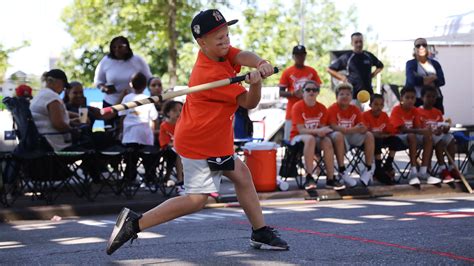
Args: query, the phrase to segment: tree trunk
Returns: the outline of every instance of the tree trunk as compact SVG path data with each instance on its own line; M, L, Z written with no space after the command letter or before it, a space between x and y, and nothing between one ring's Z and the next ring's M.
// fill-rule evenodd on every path
M177 8L176 6L177 0L168 0L168 26L169 48L168 71L170 78L170 87L172 88L176 85L177 81L177 50L176 43L177 37L176 26L176 22Z

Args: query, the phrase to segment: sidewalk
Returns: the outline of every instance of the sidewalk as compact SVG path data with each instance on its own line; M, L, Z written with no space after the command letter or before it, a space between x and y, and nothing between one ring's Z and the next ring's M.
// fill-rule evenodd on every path
M54 205L46 205L44 201L38 200L32 200L26 197L20 197L11 208L0 207L0 222L15 220L28 220L33 219L48 220L56 215L62 217L72 217L119 213L123 207L128 207L136 211L144 212L167 200L161 193L151 193L142 187L132 199L127 199L123 196L117 196L110 191L106 191L98 196L93 203L83 198L79 198L71 192L64 192L57 200ZM348 189L337 192L331 189L325 189L325 179L320 179L318 183L317 196L311 196L304 190L298 189L294 179L288 179L290 186L289 191L281 191L258 193L262 205L281 204L289 204L306 200L318 201L323 200L333 200L398 196L431 194L436 195L450 193L466 193L462 183L443 184L439 186L423 184L418 188L406 184L406 180L402 180L402 184L391 186L382 185L378 183L366 188L359 184L356 188ZM238 205L233 184L225 178L221 185L219 197L215 198L209 197L206 208L238 207ZM474 179L469 178L470 185L474 187ZM280 200L277 202L271 200Z

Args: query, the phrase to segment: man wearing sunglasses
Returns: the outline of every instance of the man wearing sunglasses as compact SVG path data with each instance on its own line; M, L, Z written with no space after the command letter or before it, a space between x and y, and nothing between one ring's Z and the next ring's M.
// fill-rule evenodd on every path
M406 87L415 87L416 93L416 99L415 106L418 107L424 104L421 98L421 91L423 86L431 86L436 88L437 94L437 98L434 107L440 110L444 115L443 96L440 87L446 84L445 83L444 74L440 64L435 60L430 57L430 53L428 47L427 40L423 38L419 38L414 41L414 54L413 52L414 59L407 61L406 66Z
M316 149L322 151L327 177L326 186L330 186L337 191L345 188L344 184L334 178L334 150L331 140L327 135L333 131L326 123L327 111L325 106L316 100L321 88L315 81L307 81L302 85L303 99L295 103L292 109L292 117L291 144L293 145L301 141L305 144L303 152L306 174L306 179L304 184L305 190L316 190L317 184L312 175L314 168L314 157Z
M353 102L360 107L360 104L357 100L357 93L362 90L367 90L371 96L373 95L372 80L375 76L383 70L384 66L382 62L370 52L363 50L363 36L360 32L356 32L351 35L351 43L353 50L342 55L333 62L332 63L327 70L331 76L340 81L350 83L353 87ZM371 71L375 65L375 71Z

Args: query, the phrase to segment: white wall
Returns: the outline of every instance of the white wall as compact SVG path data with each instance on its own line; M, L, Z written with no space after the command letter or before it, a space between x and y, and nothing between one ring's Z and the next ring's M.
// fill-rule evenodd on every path
M438 53L436 56L442 67L445 77L446 85L441 88L444 96L445 117L453 119L453 124L474 125L474 46L446 46L436 45L436 49Z

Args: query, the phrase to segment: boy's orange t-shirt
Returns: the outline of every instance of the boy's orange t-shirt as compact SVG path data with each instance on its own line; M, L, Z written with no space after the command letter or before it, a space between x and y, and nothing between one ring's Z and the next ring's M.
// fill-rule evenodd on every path
M164 121L160 124L159 139L160 146L163 150L163 148L167 147L170 142L174 139L174 135L175 129L176 124L169 123L168 121Z
M375 117L371 109L362 113L362 116L364 123L371 132L393 133L393 126L390 124L389 117L386 113L382 111L378 117Z
M342 110L338 104L339 103L334 103L328 108L327 113L328 118L327 119L327 123L332 126L333 124L347 128L351 128L360 123L363 122L361 112L357 107L351 104L346 110Z
M437 124L439 123L437 122L443 122L443 117L442 112L438 109L433 107L433 108L428 110L423 108L424 107L418 107L417 109L419 125L423 128L432 127L430 128L434 129L438 128Z
M420 126L419 125L417 117L418 116L416 108L414 107L409 110L405 110L400 106L402 105L398 105L394 107L393 108L390 117L390 122L394 128L394 132L398 134L399 132L400 134L400 127L404 125L408 129L414 128L418 128Z
M300 69L295 66L291 66L283 71L282 75L279 82L279 87L286 87L288 92L296 91L300 90L306 81L311 80L315 81L320 86L322 82L317 72L314 68L308 66L304 66L304 67ZM293 105L301 99L297 97L293 96L288 98L286 113L286 120L291 120L292 109Z
M228 85L187 95L180 117L177 122L175 130L175 141L174 146L178 154L186 158L193 159L206 159L210 157L218 157L234 154L233 139L233 130L232 126L234 114L238 107L237 98L240 94L245 93L246 89L238 83ZM189 87L224 79L235 77L240 70L241 66L232 64L234 58L241 50L231 47L224 61L220 62L214 61L210 59L200 50L197 59L192 71L188 85Z
M299 134L297 126L298 124L302 124L308 129L312 129L320 127L326 124L326 120L327 108L322 104L318 102L313 106L309 106L303 101L305 100L300 100L293 106L292 111L292 128L290 136L290 140L294 137Z

